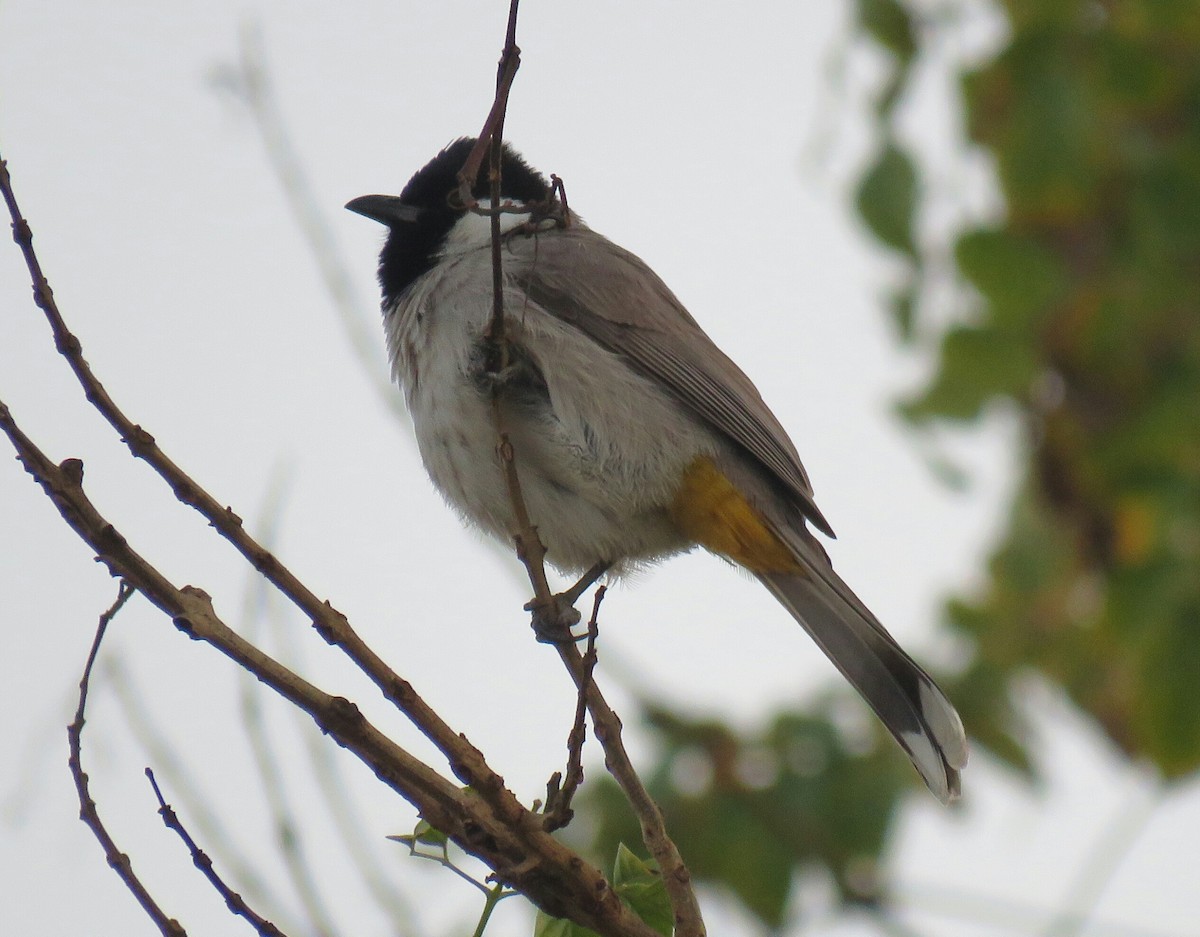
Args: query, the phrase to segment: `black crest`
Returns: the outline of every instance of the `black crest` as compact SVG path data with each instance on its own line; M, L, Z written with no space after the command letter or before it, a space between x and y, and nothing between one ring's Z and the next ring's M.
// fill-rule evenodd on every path
M390 234L381 253L378 273L385 310L420 276L432 268L450 230L463 213L463 209L453 208L448 198L458 190L458 174L475 144L475 138L460 138L450 144L411 177L399 197L403 203L419 210L415 220L390 224ZM545 178L528 164L506 143L501 164L501 197L528 203L549 199L550 188ZM472 193L477 198L488 198L487 162L485 159Z

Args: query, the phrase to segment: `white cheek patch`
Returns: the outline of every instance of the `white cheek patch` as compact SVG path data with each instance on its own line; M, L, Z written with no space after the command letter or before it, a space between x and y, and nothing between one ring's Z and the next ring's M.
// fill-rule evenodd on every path
M467 211L452 227L445 240L444 253L458 253L481 248L491 243L491 217ZM500 229L502 235L521 225L528 223L531 217L530 212L507 212L500 215ZM491 207L491 199L480 199L478 203L479 207L486 209ZM516 200L511 200L510 204L515 208L524 208L524 203Z

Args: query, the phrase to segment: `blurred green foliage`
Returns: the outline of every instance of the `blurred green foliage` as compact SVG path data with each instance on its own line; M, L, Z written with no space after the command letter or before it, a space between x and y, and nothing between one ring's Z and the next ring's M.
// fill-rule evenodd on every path
M1189 774L1200 761L1200 468L1200 5L1191 0L1128 3L1007 1L1010 41L993 61L961 77L966 124L971 140L992 155L1006 208L1003 222L960 233L954 251L958 275L973 288L979 302L942 335L937 371L924 391L901 407L910 421L971 421L1000 401L1017 411L1027 430L1027 464L1005 538L989 564L989 583L979 595L950 602L949 619L975 645L975 659L953 689L974 734L1012 764L1028 766L1009 700L1015 679L1034 671L1062 688L1130 758L1148 760L1168 779ZM875 177L901 162L891 128L891 109L913 56L904 54L881 99L881 155L860 184L860 214L875 235L909 261L913 282L926 275L920 251L898 242L897 230L911 231L917 206L896 199L901 171L887 188ZM862 9L886 5L891 12L862 17L863 27L888 49L895 49L894 23L903 8L892 0L870 0ZM897 309L902 334L911 337L920 308Z
M927 386L899 409L913 425L975 421L997 404L1018 415L1026 431L1024 473L982 589L946 605L951 628L968 639L974 655L959 674L943 679L974 740L1023 773L1035 771L1015 700L1030 673L1062 689L1130 758L1152 762L1166 778L1182 777L1200 766L1200 251L1200 1L1000 0L1011 31L995 59L960 77L965 124L972 143L992 156L1005 204L1004 219L957 234L953 274L973 297L937 338L937 367ZM827 712L781 715L754 737L648 706L647 715L662 744L650 783L687 862L698 879L726 888L771 929L785 922L793 880L799 870L822 869L848 905L877 906L886 900L886 850L895 810L916 778L890 745L852 750ZM928 335L921 313L928 278L947 275L943 265L928 263L919 232L922 174L895 131L895 112L925 45L937 41L937 21L918 22L916 2L857 0L857 31L889 53L890 67L875 102L878 145L861 178L854 202L867 228L902 261L909 274L890 303L899 334L910 343ZM606 778L585 788L603 854L641 837L618 794Z
M896 756L882 731L851 748L824 710L811 715L781 714L759 733L738 733L721 722L692 720L651 704L643 710L660 743L657 763L646 784L663 811L667 827L695 877L724 886L771 929L784 925L793 878L799 870L825 870L843 902L870 906L883 897L879 863L901 795L916 782L906 759ZM595 843L601 855L611 855L621 842L641 842L639 826L614 782L606 776L587 785L583 807L599 822Z
M984 741L1005 735L998 723L1015 680L1032 670L1061 687L1130 758L1150 761L1168 778L1189 774L1200 764L1200 447L1200 3L1040 3L1009 1L1011 39L997 59L961 78L970 139L993 155L1006 207L1003 223L961 233L955 251L958 271L979 296L978 310L942 337L938 371L924 392L902 409L911 420L971 420L997 400L1016 408L1027 430L1027 463L1006 536L989 564L989 582L979 596L950 602L950 622L973 641L977 656L953 695L984 715ZM1011 734L997 751L1015 760Z

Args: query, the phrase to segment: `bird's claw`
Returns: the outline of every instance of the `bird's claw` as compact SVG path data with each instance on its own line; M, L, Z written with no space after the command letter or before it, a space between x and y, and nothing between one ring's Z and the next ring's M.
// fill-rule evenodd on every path
M582 619L581 613L573 606L570 596L566 594L553 595L549 602L540 602L536 599L532 600L524 606L526 610L531 612L531 626L539 642L553 644L571 644L583 639L586 635L576 635L572 630Z

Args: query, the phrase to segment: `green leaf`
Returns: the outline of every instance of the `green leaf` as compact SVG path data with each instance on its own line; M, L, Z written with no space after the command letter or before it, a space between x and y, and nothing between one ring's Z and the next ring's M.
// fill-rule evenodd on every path
M913 229L915 213L917 178L915 167L910 157L889 140L863 178L856 196L856 205L859 213L874 235L885 244L911 257L916 257Z
M986 300L989 321L999 328L1007 330L1038 328L1067 290L1068 278L1061 261L1050 250L1031 239L1003 229L977 229L962 235L956 244L956 259L960 270Z
M614 864L613 881L614 887L629 883L645 882L660 879L659 875L649 864L638 857L623 842L618 844L617 852Z
M949 330L942 341L940 368L930 385L920 396L902 405L900 411L906 419L916 422L937 418L965 421L975 419L989 400L1002 395L1023 400L1038 369L1038 363L1028 340L1019 334L1002 333L994 329L962 326Z
M894 55L902 68L910 63L916 52L916 43L911 17L903 5L896 0L858 0L858 20L861 28L878 43Z
M1131 714L1139 751L1150 756L1168 778L1182 778L1195 771L1200 760L1200 702L1196 694L1197 676L1200 672L1200 643L1197 639L1197 623L1200 619L1200 601L1193 600L1192 604L1181 604L1176 618L1168 609L1168 617L1157 622L1138 644L1141 651L1138 669L1139 685L1139 707Z
M912 21L906 8L897 0L858 0L858 27L893 55L894 65L876 99L876 112L882 122L887 121L907 83L911 65L916 53L916 42Z
M448 843L448 836L432 827L428 822L422 819L418 821L412 834L387 836L387 839L407 845L411 850L418 844L442 847Z
M917 308L917 287L910 277L908 282L892 295L890 303L893 322L897 329L900 339L907 344L915 338L916 331L915 324Z
M618 845L613 877L614 890L633 910L639 917L664 937L669 937L673 929L674 916L664 882L658 871L638 857L622 843Z
M642 920L664 937L670 937L673 929L673 914L661 875L650 865L639 858L621 842L617 848L612 880L614 891ZM565 919L555 918L539 910L535 920L534 937L597 937L593 932Z
M966 77L963 87L969 110L968 122L973 138L991 147L1011 216L1053 226L1081 224L1104 197L1109 166L1115 153L1114 135L1124 130L1118 109L1106 109L1102 89L1082 59L1081 44L1089 41L1062 28L1032 30L1018 37L987 67Z
M533 937L599 937L594 932L586 928L582 927L567 919L552 917L539 909L535 918Z

